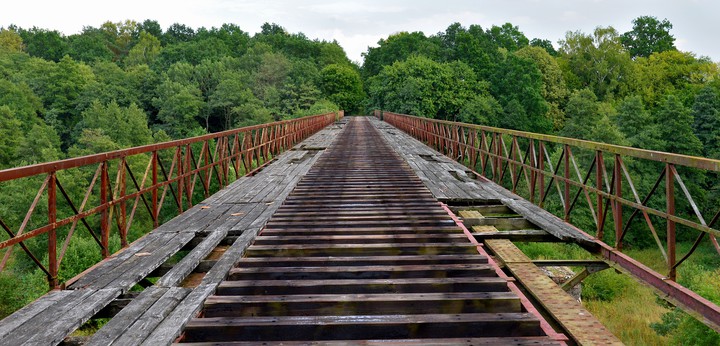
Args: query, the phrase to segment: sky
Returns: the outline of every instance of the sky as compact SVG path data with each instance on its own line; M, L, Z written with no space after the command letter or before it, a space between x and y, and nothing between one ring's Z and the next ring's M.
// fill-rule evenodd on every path
M556 47L567 31L579 31L590 33L598 26L612 26L621 33L631 30L633 18L647 15L669 20L673 25L672 34L678 49L709 57L714 61L720 61L720 45L716 37L720 32L720 1L714 0L453 0L368 0L364 1L286 0L131 0L112 1L94 0L35 0L13 1L5 0L0 11L0 28L13 24L25 28L36 27L60 31L67 35L79 33L84 26L98 27L105 21L119 22L129 19L141 22L147 19L157 20L164 29L174 23L181 23L196 29L200 27L218 27L225 23L233 23L251 34L257 33L264 22L276 23L293 33L301 32L310 38L330 41L335 40L343 47L351 60L362 64L362 53L375 46L380 39L401 31L422 31L428 36L443 31L452 23L458 22L465 26L478 24L485 28L509 22L517 26L529 38L549 39Z

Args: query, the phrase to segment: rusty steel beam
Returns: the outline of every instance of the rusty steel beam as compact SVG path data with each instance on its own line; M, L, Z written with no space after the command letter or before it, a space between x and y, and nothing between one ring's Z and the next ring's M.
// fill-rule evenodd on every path
M399 116L407 118L433 122L432 123L455 126L461 126L468 129L473 129L487 131L493 133L503 134L531 139L568 145L591 150L600 150L607 153L617 154L659 162L672 164L713 171L720 172L720 160L656 151L623 146L564 137L506 129L472 124L460 123L442 120L418 117L410 115L384 112L382 117L386 120L395 116Z
M720 331L720 307L674 281L677 266L691 254L703 237L699 237L688 254L679 261L676 260L676 225L687 226L710 236L720 236L720 230L713 228L720 211L708 225L704 220L678 173L675 165L712 171L720 172L720 161L711 159L639 149L575 139L431 119L387 112L382 112L384 120L421 140L433 138L425 141L442 153L454 152L456 147L479 151L480 163L490 161L492 177L499 185L503 183L498 174L503 161L510 165L518 165L536 175L541 195L538 203L541 207L553 184L557 186L566 222L574 206L568 200L570 187L574 186L588 194L596 194L597 212L594 244L581 244L587 250L600 256L615 268L632 276L655 290L664 298L692 315L716 331ZM667 221L666 251L667 275L662 275L621 252L622 242L631 221L638 212L642 212L653 234L658 239L648 215L654 215ZM623 163L623 156L664 163L663 171L649 195L641 200L635 191L633 183ZM587 178L594 169L596 181L588 185L588 179L575 181L569 175L570 146L594 151L595 166L588 169ZM499 142L504 134L528 139L534 151L534 141L538 142L539 158L534 162L518 161L511 153L502 154ZM676 180L699 222L677 215L675 184ZM665 197L666 205L663 210L654 209L646 205L647 201L664 178L665 182ZM552 173L545 170L544 155L548 158L547 163L553 168L544 142L561 145L563 149ZM603 242L603 230L606 223L608 208L612 211L616 243L614 247ZM481 144L476 147L475 141L462 140L445 135L450 127L454 131L481 133ZM623 175L633 193L634 202L622 196ZM613 163L610 182L603 158L604 154L612 155ZM623 219L623 205L634 211L628 220ZM533 201L537 188L535 179L528 187ZM577 234L592 238L592 236L573 226ZM483 146L482 141L488 137L493 138L492 144ZM481 177L486 171L486 166L482 165L481 173L474 173ZM565 171L559 172L563 163ZM545 183L544 178L549 177L549 182ZM470 169L476 171L474 164Z
M57 276L64 253L77 223L81 221L93 233L85 219L92 215L100 215L100 233L98 239L103 257L110 257L109 242L111 233L115 227L119 233L123 247L127 246L126 235L133 220L138 202L141 198L152 219L154 228L159 226L159 216L167 189L171 191L181 213L186 203L191 208L197 179L202 182L202 194L207 197L212 179L217 178L219 187L227 185L227 172L234 159L237 178L240 174L238 162L243 161L246 168L244 174L252 174L271 162L269 158L273 157L342 117L344 112L330 113L242 128L190 138L74 158L58 161L0 170L0 182L43 175L44 181L19 230L15 232L2 223L10 238L0 242L0 249L9 248L4 255L9 256L13 245L19 244L27 251L24 241L48 233L47 247L49 262L47 268L40 264L31 252L27 254L47 273L51 287L58 287ZM80 208L76 208L69 196L57 179L57 173L65 170L94 165L97 170ZM48 198L47 223L25 233L25 226L46 189ZM150 154L149 162L141 184L137 181L127 162L128 156ZM68 208L75 212L71 216L58 219L58 188L66 200ZM69 224L73 224L58 257L56 230ZM85 210L85 205L97 179L100 183L98 200L99 204ZM175 151L170 171L166 171L160 158L160 151L168 149ZM111 160L119 160L115 182L110 180L110 164ZM134 193L127 193L127 177L128 173L136 189ZM202 149L196 159L191 146L202 142ZM134 204L128 216L126 202L134 199ZM226 149L232 137L236 145ZM213 153L209 152L211 143L217 145ZM238 138L243 135L243 146L239 145ZM150 202L145 198L148 193L152 194ZM148 187L144 184L149 178L152 182ZM160 172L164 180L160 179Z

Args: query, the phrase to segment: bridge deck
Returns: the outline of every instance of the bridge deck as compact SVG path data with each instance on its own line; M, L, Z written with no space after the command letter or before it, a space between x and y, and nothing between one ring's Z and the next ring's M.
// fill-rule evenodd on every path
M468 231L464 233L436 200L480 205L488 211L518 214L526 218L483 220L500 229L523 229L510 235L583 241L582 235L495 184L472 178L463 167L392 127L374 119L352 121L353 132L343 130L344 122L331 126L278 157L275 162L253 177L243 178L132 244L129 248L94 267L69 284L66 290L54 291L0 322L1 344L57 344L91 317L115 316L86 342L93 345L126 344L168 344L182 334L182 341L198 343L236 340L238 345L255 343L260 339L285 345L306 344L308 340L324 340L328 344L346 344L349 339L366 344L388 344L387 338L399 344L557 344L564 336L553 333L512 283L487 256ZM139 295L129 290L138 283L148 286ZM181 250L187 254L176 263L167 260ZM608 333L601 331L610 344L617 340ZM146 278L159 278L153 285ZM342 132L343 139L332 145Z

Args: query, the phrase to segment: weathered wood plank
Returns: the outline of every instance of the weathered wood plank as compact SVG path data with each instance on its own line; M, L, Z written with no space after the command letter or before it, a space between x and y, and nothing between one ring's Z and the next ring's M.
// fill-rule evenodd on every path
M59 301L65 300L69 296L73 295L75 291L69 290L56 290L48 293L37 300L12 314L1 321L0 322L0 340L6 340L11 336L5 337L8 335L15 332L15 330L25 323L28 322L32 323L37 317Z
M526 313L499 313L493 314L403 315L347 316L341 318L334 316L241 317L235 318L213 318L195 319L188 324L185 331L185 340L190 342L205 341L209 337L216 342L235 340L266 340L270 341L287 340L308 340L387 339L388 334L398 338L429 338L456 337L460 334L467 337L483 337L523 335L527 336L540 335L541 331L538 321L533 315Z
M127 331L130 326L146 311L162 297L169 289L165 287L149 287L142 292L129 304L124 308L105 325L96 332L86 344L89 346L111 345L118 338Z
M118 345L138 345L148 337L158 326L177 306L189 293L191 289L175 287L171 287L151 306L123 333L117 338L113 344Z
M316 346L320 345L327 346L437 346L445 346L449 345L468 346L558 346L562 344L547 337L517 337L495 338L485 337L483 338L436 338L414 339L350 340L324 341L263 341L262 346ZM224 342L223 345L232 346L256 346L258 342L254 341L247 342L240 341L236 342ZM217 343L211 342L199 342L193 343L172 344L176 346L217 346Z
M167 273L156 282L157 286L171 287L179 285L197 266L223 239L227 234L229 228L229 224L228 227L223 229L219 229L213 232L208 236L195 248L179 262Z
M116 289L103 289L101 290L78 290L86 292L80 292L72 299L69 298L57 303L43 313L45 316L39 319L33 319L32 323L26 323L30 328L26 329L21 327L12 333L13 340L24 340L19 344L28 345L54 345L60 343L64 338L81 325L115 298L120 295L120 290Z

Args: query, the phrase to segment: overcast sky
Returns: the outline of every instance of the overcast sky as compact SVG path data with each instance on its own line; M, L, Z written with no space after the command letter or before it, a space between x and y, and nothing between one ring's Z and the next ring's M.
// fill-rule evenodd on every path
M510 0L500 1L478 0L397 0L336 1L314 0L122 0L108 2L100 0L5 0L0 11L0 26L16 25L26 28L34 26L58 30L68 35L80 32L83 26L99 26L107 20L115 22L131 19L140 22L146 19L156 19L164 29L175 22L194 27L218 27L224 23L233 23L254 35L264 22L278 23L291 32L301 32L311 39L338 40L352 61L362 62L361 54L370 46L376 46L377 41L399 31L423 31L427 36L442 31L452 23L459 22L465 26L478 23L484 28L509 22L517 26L529 38L548 39L556 45L566 32L579 30L590 34L596 26L613 26L621 33L632 29L632 19L646 14L661 19L667 18L673 25L672 33L680 50L693 52L700 56L708 56L714 61L720 61L720 19L720 0Z

